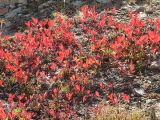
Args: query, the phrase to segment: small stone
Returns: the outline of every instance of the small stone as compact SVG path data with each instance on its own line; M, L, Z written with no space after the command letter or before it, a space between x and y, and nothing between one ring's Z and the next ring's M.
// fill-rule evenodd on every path
M47 2L42 4L41 3L38 7L38 10L43 10L41 9L45 8L49 6L49 3Z
M147 17L146 13L142 12L139 12L138 20L139 19L145 19Z
M158 61L153 61L151 64L150 68L152 69L156 69L160 70L160 60Z
M134 88L133 90L136 95L140 96L144 96L145 94L145 92L143 88Z
M139 7L134 11L135 13L138 12L143 12L147 9L146 8L142 6L140 7Z
M111 2L113 0L95 0L98 2L104 4Z
M160 103L157 103L155 106L155 114L157 118L160 118Z
M5 8L6 5L4 3L0 3L0 8Z
M44 13L46 10L47 9L44 9L40 10L40 13Z
M51 4L55 2L51 0L50 0L46 3Z
M20 17L24 15L21 14L16 15Z
M152 100L151 99L147 99L146 102L146 104L148 104L152 103Z
M65 3L70 3L72 1L70 0L64 0Z
M79 6L83 5L83 2L79 0L77 0L71 3L71 4L77 7L81 7Z
M10 4L9 7L11 10L15 9L16 8L15 4Z
M18 8L19 7L25 6L22 4L18 4Z
M25 5L27 4L27 0L18 0L18 3L21 3Z
M9 112L11 111L9 103L3 100L0 100L2 103L3 109L4 107L6 111Z
M156 57L160 59L160 52L156 52Z
M149 8L150 9L146 9L146 14L152 14L154 12L153 9Z
M121 10L127 10L131 8L131 6L130 5L126 5L122 7L121 6Z
M43 5L39 5L38 8L38 10L41 10L45 7Z

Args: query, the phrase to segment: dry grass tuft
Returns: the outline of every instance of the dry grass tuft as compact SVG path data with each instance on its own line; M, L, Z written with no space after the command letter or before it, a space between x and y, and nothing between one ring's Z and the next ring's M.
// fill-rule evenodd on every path
M117 107L111 106L103 106L100 110L93 115L90 120L149 120L143 111L137 108L137 109L132 110L128 110L121 106Z

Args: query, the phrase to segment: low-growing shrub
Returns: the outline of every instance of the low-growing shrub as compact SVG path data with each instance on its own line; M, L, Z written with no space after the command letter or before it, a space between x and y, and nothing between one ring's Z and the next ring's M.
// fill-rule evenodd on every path
M92 89L95 84L99 84L93 79L99 67L104 67L108 65L119 68L123 74L128 75L140 71L143 67L147 66L152 59L155 53L159 50L160 38L160 20L158 19L154 21L152 19L148 19L148 21L139 20L137 16L130 13L131 20L130 23L120 23L114 20L112 16L107 16L107 11L102 14L96 12L94 7L89 10L88 5L82 8L83 16L75 19L69 18L63 19L58 13L55 20L47 19L40 21L32 16L32 21L27 22L26 25L28 28L24 33L17 32L11 39L8 35L1 39L0 44L0 54L1 72L0 70L1 77L0 90L1 94L6 96L2 100L8 100L10 110L5 110L2 103L0 108L2 119L28 119L32 118L39 119L44 119L48 118L55 119L74 119L73 116L77 117L78 105L82 104L86 105L88 101L93 102L93 97L96 101L100 97L104 97L102 92L99 90L105 88L101 83L97 89ZM107 97L114 103L118 103L112 96ZM154 27L154 29L147 27L149 22L149 25ZM103 61L106 57L109 62ZM21 86L26 86L23 91ZM125 93L121 96L125 98ZM7 90L7 96L5 93Z

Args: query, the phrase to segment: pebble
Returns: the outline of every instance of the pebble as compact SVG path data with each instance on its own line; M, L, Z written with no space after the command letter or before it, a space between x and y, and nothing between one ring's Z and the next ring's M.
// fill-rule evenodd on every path
M156 69L160 70L160 60L156 61L153 61L151 64L150 68L152 69Z
M155 113L157 118L160 118L160 102L156 104L155 107Z
M4 3L0 3L0 8L4 8L6 5Z
M71 4L77 7L79 7L84 4L83 3L81 0L75 0L77 1L73 1Z
M10 4L9 7L11 10L15 9L16 8L15 4Z
M146 13L142 12L139 12L138 20L139 19L140 20L141 19L145 19L147 17Z
M95 0L98 2L104 4L111 2L113 0Z

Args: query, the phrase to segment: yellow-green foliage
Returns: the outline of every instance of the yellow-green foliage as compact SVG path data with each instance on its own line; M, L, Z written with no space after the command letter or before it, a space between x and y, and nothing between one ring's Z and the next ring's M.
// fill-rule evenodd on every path
M54 20L58 20L57 19L59 15L63 20L66 20L68 17L61 12L53 12L52 15L54 18Z

